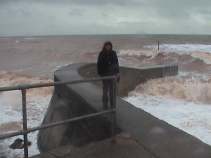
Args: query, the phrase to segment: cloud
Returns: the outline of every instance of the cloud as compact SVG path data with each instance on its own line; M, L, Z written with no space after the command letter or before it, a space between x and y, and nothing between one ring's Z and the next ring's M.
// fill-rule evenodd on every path
M0 35L47 34L95 34L118 33L165 33L169 34L172 33L177 33L181 34L184 33L211 34L210 26L211 28L211 12L210 8L211 4L211 0L192 1L194 0L133 0L56 0L0 0L0 23L1 27L0 31Z
M132 4L133 5L137 3L139 3L142 1L130 0L131 1L125 0L0 0L1 5L2 4L15 3L32 3L37 2L35 3L52 4L65 4L76 5L74 4L83 5L108 5L106 4L113 5L128 5Z

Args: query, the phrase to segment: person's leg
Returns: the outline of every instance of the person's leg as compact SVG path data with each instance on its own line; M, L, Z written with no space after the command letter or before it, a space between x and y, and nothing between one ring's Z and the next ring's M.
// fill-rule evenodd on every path
M113 94L114 96L113 89L113 81L109 81L109 94L110 100L109 98L110 102L110 107L114 106L113 105Z
M108 109L108 97L109 85L108 81L104 80L103 83L103 94L102 98L103 104L103 109Z
M109 95L110 99L109 99L110 101L110 105L112 108L113 104L112 106L113 102L114 97L113 99L114 95L113 93L117 93L115 94L118 95L118 82L116 82L116 90L115 88L116 92L112 91L114 90L113 87L114 89L113 85L114 87L113 82L114 81L110 81L109 86Z

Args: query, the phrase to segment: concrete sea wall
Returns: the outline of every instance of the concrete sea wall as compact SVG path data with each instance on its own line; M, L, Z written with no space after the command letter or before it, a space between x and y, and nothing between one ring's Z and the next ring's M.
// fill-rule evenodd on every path
M117 99L117 132L123 131L131 134L132 137L139 143L148 149L150 149L157 157L168 158L211 158L211 147L203 143L194 137L176 128L142 110L135 107L119 97ZM86 83L71 85L56 86L53 95L43 122L43 124L50 123L85 114L96 112L102 110L101 95L102 97L101 82L96 83ZM67 145L69 144L78 146L104 139L110 136L110 122L108 118L103 116L85 120L40 131L38 137L38 146L41 152L53 149L63 145ZM138 84L146 81L152 78L157 78L169 75L176 75L178 71L178 67L175 65L165 65L161 66L145 67L140 69L121 67L120 71L121 79L119 86L119 96L126 96L128 92L134 89ZM61 68L54 73L55 81L65 81L96 77L96 64L74 64Z

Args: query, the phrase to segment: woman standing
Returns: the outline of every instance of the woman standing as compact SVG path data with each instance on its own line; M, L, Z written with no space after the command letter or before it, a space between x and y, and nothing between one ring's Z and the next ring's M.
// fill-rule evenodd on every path
M107 42L105 42L101 52L99 54L97 63L97 67L98 73L101 77L110 76L114 76L114 74L117 78L118 83L120 78L119 71L119 65L118 58L116 53L113 49L112 43L109 41ZM103 103L103 108L106 109L108 108L108 102L110 96L110 104L111 106L113 102L112 97L112 90L113 92L112 85L112 81L110 80L103 80L103 99L102 97Z

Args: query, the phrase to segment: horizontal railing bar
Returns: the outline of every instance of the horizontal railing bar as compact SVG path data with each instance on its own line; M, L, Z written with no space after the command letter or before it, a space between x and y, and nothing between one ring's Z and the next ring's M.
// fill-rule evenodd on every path
M0 135L0 140L3 139L5 139L17 136L25 134L24 133L24 131L23 130L19 130L21 131L12 132L5 134Z
M108 110L100 112L89 114L85 115L72 118L61 121L56 122L48 124L47 124L40 126L32 128L30 128L26 131L21 130L21 131L14 132L6 134L0 135L0 140L3 139L9 138L20 135L27 134L25 133L30 133L35 131L44 129L52 127L61 125L77 121L84 119L95 117L101 115L107 114L110 113L115 112L115 109L111 109L113 110Z
M94 117L110 113L115 112L115 109L111 109L113 110L108 110L100 112L89 114L81 116L76 117L62 121L60 121L53 123L40 126L32 128L29 129L27 133L29 133L35 131L44 129L60 125L73 122L85 119Z
M116 77L114 76L109 76L105 77L101 77L97 78L85 79L70 81L60 81L56 82L42 83L28 84L24 84L15 86L1 87L0 88L0 92L7 91L19 90L28 89L35 88L48 87L61 85L68 84L75 84L89 82L94 82L103 80L116 79Z

